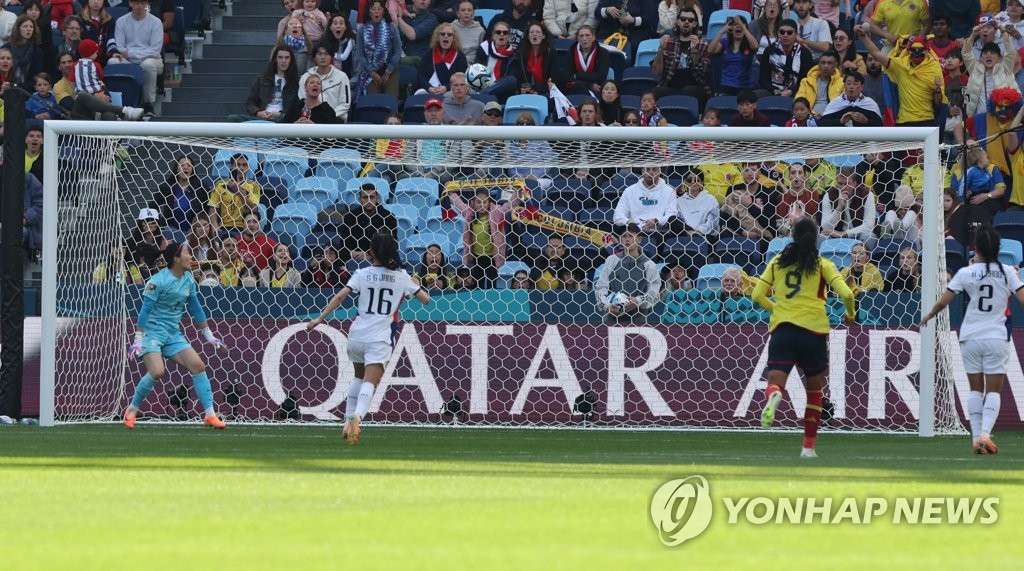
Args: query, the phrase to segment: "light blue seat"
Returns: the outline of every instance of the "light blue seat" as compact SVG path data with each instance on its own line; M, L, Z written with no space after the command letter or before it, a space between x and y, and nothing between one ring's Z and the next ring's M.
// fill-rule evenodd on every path
M401 249L405 257L406 263L414 266L419 263L428 247L434 244L439 245L445 253L446 258L451 259L454 252L453 245L449 242L448 237L442 234L426 233L420 233L409 237L401 244Z
M215 154L211 176L215 178L228 178L230 175L230 166L232 157L238 154L242 154L246 156L248 160L251 173L255 171L258 164L258 156L256 152L227 149L220 149Z
M634 65L636 67L650 67L651 63L657 54L660 44L660 38L643 40L637 47Z
M420 211L414 206L403 204L392 204L382 207L386 210L394 215L398 222L398 237L399 242L416 233L419 228L420 220Z
M712 12L709 17L707 33L706 38L714 38L730 17L742 17L749 26L751 18L751 12L743 10L723 10L725 9Z
M821 256L832 261L838 269L849 267L852 262L852 257L851 253L853 246L862 243L858 240L849 238L831 238L823 241L819 248L819 252Z
M276 148L274 153L267 153L263 165L263 175L281 178L292 188L299 179L303 179L308 168L308 153L303 149L291 147Z
M774 238L770 241L764 258L765 262L770 262L772 258L773 258L782 252L787 245L793 242L792 237L787 236L785 237L778 237Z
M1024 246L1018 241L1010 239L1000 239L999 261L1004 264L1015 267L1019 267L1024 256Z
M731 264L712 263L701 266L695 284L695 289L707 289L720 288L722 276L726 270L731 269L741 270L737 265Z
M496 289L508 289L515 274L520 271L524 271L530 274L530 268L528 264L524 262L515 260L506 260L504 264L498 269L498 277L496 285Z
M421 216L418 227L421 230L425 230L427 226L428 221L433 220L439 220L443 219L443 207L436 205L421 211Z
M319 155L316 170L316 176L330 177L335 180L339 189L344 187L345 182L358 176L362 169L359 152L353 149L333 148L325 150Z
M341 195L335 180L327 177L306 177L296 182L289 193L289 203L304 203L311 204L322 210L337 203Z
M410 205L422 210L438 204L439 189L438 182L433 179L422 177L412 177L397 181L395 188L393 202L396 204L405 204Z
M529 94L511 96L506 103L503 118L503 122L507 124L515 124L516 119L521 112L527 112L532 115L537 125L543 125L548 115L548 98L541 95Z
M306 237L310 234L317 221L318 208L312 204L302 203L289 203L278 206L275 211L275 215L271 225L271 230L276 234L289 237L291 243L300 251L305 244Z
M358 195L363 184L373 184L379 195L379 204L386 204L390 195L390 186L387 180L379 177L357 177L347 181L341 195L340 201L344 204L355 206L359 206Z
M502 13L502 10L493 9L481 8L475 10L475 15L481 19L484 30L488 29L491 21L494 17Z

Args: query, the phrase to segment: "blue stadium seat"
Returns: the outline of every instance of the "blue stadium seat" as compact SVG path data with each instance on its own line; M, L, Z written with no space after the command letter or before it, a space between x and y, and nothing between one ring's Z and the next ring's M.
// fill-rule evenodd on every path
M514 95L507 100L504 110L503 122L507 124L515 124L517 116L522 112L527 112L532 115L537 125L544 125L548 114L548 98L542 95L530 94L523 95Z
M640 96L636 95L620 93L620 103L625 111L633 110L634 111L638 111L640 106Z
M308 167L308 154L306 150L294 147L276 148L274 153L268 153L265 157L263 165L263 176L273 176L285 180L291 188L299 179L304 178Z
M766 263L776 256L781 253L786 246L793 241L792 237L786 236L784 237L778 237L774 238L769 242L767 250L764 257Z
M668 237L661 248L664 259L676 261L687 267L699 267L706 264L711 252L709 243L705 238L698 236Z
M598 45L608 51L610 66L608 79L614 79L620 82L623 77L624 71L632 60L628 54L630 48L627 43L626 51L618 51L608 48L602 44Z
M355 107L354 111L350 112L350 122L362 122L374 124L384 124L387 116L398 111L398 99L394 96L387 94L362 94L355 102Z
M1009 239L1024 242L1024 211L1004 211L996 214L993 222L994 226L999 233L1002 239Z
M316 206L319 211L336 204L340 200L341 194L337 187L336 179L319 176L317 177L308 177L297 180L289 194L289 203L307 203Z
M357 177L362 170L359 152L353 149L333 148L322 151L317 159L316 176L333 178L337 183L337 188L343 188L345 181Z
M721 279L725 271L730 268L741 269L736 265L732 264L713 263L701 265L695 284L695 289L721 288Z
M306 238L304 246L302 249L300 259L308 260L312 257L312 253L313 248L322 248L328 246L333 246L336 250L342 248L342 240L341 235L336 232L311 232Z
M271 226L272 231L283 237L288 236L287 241L301 251L307 237L310 233L317 221L318 209L313 205L301 203L281 204L276 210Z
M731 264L739 266L749 273L755 273L756 269L760 264L762 259L760 249L763 242L758 240L738 236L721 238L714 246L714 250L718 257L720 263Z
M390 194L390 186L387 180L379 177L357 177L347 181L341 195L340 203L356 206L359 204L358 197L360 189L363 184L373 184L379 194L379 204L384 204L388 201Z
M683 95L668 95L661 98L658 102L658 108L661 110L662 114L671 124L679 126L690 126L699 123L700 119L699 106L699 102L695 97Z
M1024 249L1020 241L1009 239L1000 239L999 261L1004 264L1019 268L1024 257Z
M429 93L422 94L413 94L408 96L404 102L403 113L403 121L407 124L421 124L425 123L424 112L425 102L430 98L435 96Z
M948 272L955 274L961 268L967 265L966 248L953 238L945 238L945 244L946 268Z
M559 176L555 178L553 183L545 195L544 202L554 206L563 206L572 208L578 211L584 208L590 201L590 197L592 189L591 182L574 177L568 178Z
M383 207L386 210L394 215L398 222L398 232L397 239L401 242L406 238L416 233L420 226L420 211L414 206L406 204L391 204Z
M516 272L521 271L526 271L528 275L530 272L530 266L525 262L514 260L506 260L504 264L498 269L498 278L496 284L496 289L508 289L509 286Z
M640 42L637 47L634 64L635 67L650 67L653 60L656 56L660 45L660 38L652 38Z
M492 19L503 12L504 10L484 8L479 8L475 10L475 16L479 17L485 30L488 28Z
M652 90L658 86L658 80L653 74L652 70L648 67L630 67L623 70L622 78L619 82L621 86L621 92L625 94L641 96L644 92Z
M407 204L419 208L424 209L438 204L439 189L438 182L434 179L422 177L410 177L412 178L401 179L396 183L393 202L397 204Z
M134 107L140 107L141 103L143 80L143 73L141 65L129 63L107 65L104 69L104 83L108 90L122 93L122 105Z
M832 261L838 269L842 269L851 265L851 252L854 245L860 243L858 240L850 238L831 238L823 241L818 249L821 256Z
M767 96L757 99L757 110L761 112L770 118L773 125L784 126L792 117L792 112L793 98L786 96Z
M721 125L727 125L731 119L738 111L738 105L736 96L717 96L709 98L705 105L705 109L710 108L718 109Z

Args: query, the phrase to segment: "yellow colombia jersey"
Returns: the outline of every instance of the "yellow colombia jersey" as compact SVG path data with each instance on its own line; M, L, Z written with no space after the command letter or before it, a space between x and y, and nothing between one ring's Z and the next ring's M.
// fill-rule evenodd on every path
M827 259L819 257L818 269L809 275L801 274L795 266L778 267L779 255L770 261L756 286L752 295L752 300L771 312L769 328L773 332L780 323L789 323L816 333L827 334L829 330L829 322L825 308L828 286L842 298L848 315L852 319L855 315L855 302L852 292L833 263ZM774 302L766 296L772 288L775 294Z

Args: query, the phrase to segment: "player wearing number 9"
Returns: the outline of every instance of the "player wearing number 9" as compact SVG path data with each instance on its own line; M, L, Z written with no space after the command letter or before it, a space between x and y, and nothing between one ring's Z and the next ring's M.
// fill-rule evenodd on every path
M801 458L816 458L815 443L823 406L822 390L825 384L828 367L828 345L829 322L825 307L828 287L840 296L845 306L847 322L855 322L856 315L855 298L839 272L831 261L820 256L817 247L818 227L813 219L804 216L794 224L792 231L793 242L769 262L752 294L752 299L771 313L769 328L771 334L768 348L766 404L762 414L762 426L771 426L787 380L793 367L798 365L804 372L808 402L804 414L804 438ZM767 296L774 289L774 302Z
M1012 350L1009 338L1011 325L1008 310L1008 297L1013 295L1024 305L1024 285L1015 267L999 264L1000 235L990 224L977 228L975 240L976 255L971 264L959 270L948 284L947 289L929 312L922 317L921 327L945 308L958 293L964 293L971 299L966 303L967 309L959 333L962 356L970 387L967 403L974 452L978 454L996 454L998 449L990 437L1001 405L1001 392Z
M397 331L399 306L406 297L415 297L424 304L431 302L429 295L401 266L396 239L389 232L378 232L371 240L370 258L373 266L357 270L346 285L330 301L319 317L307 323L306 330L313 330L341 305L351 292L357 295L358 314L349 330L347 348L348 356L354 367L355 377L349 389L346 405L346 420L342 435L352 445L357 444L360 436L360 419L367 413L375 389L383 374L384 368L391 355Z

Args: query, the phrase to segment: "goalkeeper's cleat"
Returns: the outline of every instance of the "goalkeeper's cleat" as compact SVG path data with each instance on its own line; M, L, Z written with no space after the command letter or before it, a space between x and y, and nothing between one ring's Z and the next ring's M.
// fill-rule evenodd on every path
M218 429L225 429L226 425L225 422L215 415L211 415L204 418L204 423L206 426Z
M800 456L802 458L816 458L818 457L814 448L802 448Z
M987 436L982 436L977 440L977 445L981 447L985 451L981 454L991 454L993 455L998 453L998 448L991 438Z
M352 415L354 416L350 416L343 429L342 436L347 440L350 445L354 446L358 444L360 436L360 421L358 416Z
M123 416L123 422L126 428L133 429L135 425L136 420L137 412L132 412L130 407L125 409Z
M782 397L782 390L774 392L770 397L762 413L761 423L763 428L767 428L771 426L774 420L775 413L778 405L781 401Z

